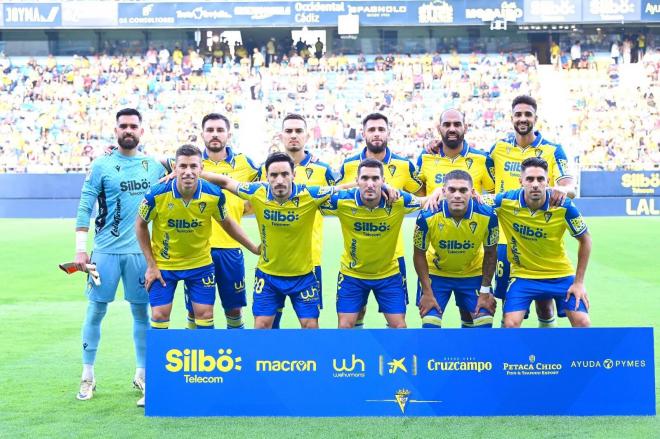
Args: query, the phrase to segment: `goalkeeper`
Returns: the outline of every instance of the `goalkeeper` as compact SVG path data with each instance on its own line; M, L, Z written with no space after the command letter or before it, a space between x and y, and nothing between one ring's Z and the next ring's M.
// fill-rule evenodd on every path
M88 400L92 398L96 385L94 365L101 332L101 322L106 313L108 303L114 300L120 277L124 288L124 297L130 304L133 320L133 334L136 356L136 370L132 385L144 392L145 378L146 332L149 326L148 305L148 296L144 286L145 280L146 263L138 244L134 229L135 220L140 203L152 184L156 184L165 171L161 164L140 154L137 149L143 130L141 126L142 117L136 109L123 109L116 114L115 132L119 147L110 154L100 157L94 161L83 185L76 223L76 269L87 272L87 264L94 264L100 278L100 284L95 283L91 273L88 279L86 292L89 302L82 330L82 352L83 372L77 399ZM91 259L87 252L87 237L91 213L95 203L98 203L93 251Z

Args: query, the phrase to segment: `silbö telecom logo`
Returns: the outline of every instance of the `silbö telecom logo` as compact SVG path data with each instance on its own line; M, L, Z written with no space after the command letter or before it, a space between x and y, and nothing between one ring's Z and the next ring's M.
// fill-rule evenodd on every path
M169 349L166 354L166 362L165 369L171 373L179 373L184 372L183 375L186 384L220 384L224 383L225 375L231 372L242 370L242 357L234 355L232 349L218 349L217 356L207 354L204 349Z

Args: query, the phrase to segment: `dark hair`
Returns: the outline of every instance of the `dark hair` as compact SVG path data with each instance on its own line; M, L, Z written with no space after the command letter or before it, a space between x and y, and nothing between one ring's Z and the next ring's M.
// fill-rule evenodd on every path
M463 180L468 182L473 187L473 180L470 174L464 170L460 170L456 169L451 171L444 176L444 183L450 180Z
M205 125L208 120L221 120L225 123L227 131L229 131L231 127L231 125L229 119L225 116L219 113L209 113L203 117L201 126L203 130Z
M520 95L515 98L512 102L512 109L519 104L525 104L529 105L533 108L536 113L537 109L537 104L536 100L532 97L527 95Z
M366 158L359 163L357 171L358 177L360 174L360 172L362 168L378 168L382 177L384 172L383 168L383 164L378 160L370 158Z
M202 153L201 153L200 149L193 145L189 144L185 144L181 146L176 150L175 158L178 158L180 156L187 156L185 157L197 156L202 157Z
M142 122L142 117L141 113L137 110L133 108L126 108L119 110L116 114L116 121L118 121L121 116L136 116L138 117L140 122Z
M543 169L547 174L548 170L548 165L547 161L539 157L531 157L524 160L521 165L521 173L524 172L527 168L534 167L538 167Z
M362 126L364 127L368 121L373 120L384 120L386 124L389 124L388 118L384 115L380 113L372 113L368 115L362 120Z
M288 154L281 152L276 152L269 154L265 162L265 169L267 173L269 168L272 163L281 162L285 162L289 163L292 171L294 170L295 164L292 158Z
M302 115L295 113L288 113L284 118L282 122L282 127L283 127L285 122L289 120L298 120L302 121L305 125L307 128L307 124L305 119Z

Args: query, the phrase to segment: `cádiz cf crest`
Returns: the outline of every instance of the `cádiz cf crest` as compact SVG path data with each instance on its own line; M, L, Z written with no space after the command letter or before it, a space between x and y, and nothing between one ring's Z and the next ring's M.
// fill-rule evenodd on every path
M473 164L473 159L471 158L467 158L465 161L468 169L470 169Z
M313 169L308 167L306 169L305 167L305 172L308 179L310 179L313 173Z
M351 211L352 214L355 215L357 214L357 210L356 208L352 208Z
M146 172L147 170L148 172L148 164L149 166L148 160L142 160L142 165Z
M207 205L207 203L205 202L200 202L198 206L201 214L202 213L203 213Z
M518 208L514 208L513 210L513 214L517 216L520 212L520 209Z
M299 197L297 196L291 199L291 200L293 204L297 207L299 206Z
M388 216L391 215L392 207L391 205L387 205L386 203L385 208L386 213L387 211Z
M394 165L389 165L388 168L389 173L390 171L391 176L395 176L394 175L396 171L396 166Z
M477 223L474 221L473 221L469 223L469 227L472 233L474 234L476 230L477 226Z
M552 216L552 213L550 212L545 212L544 215L545 222L548 223Z
M542 155L543 151L540 149L538 149L535 151L536 157L540 158Z

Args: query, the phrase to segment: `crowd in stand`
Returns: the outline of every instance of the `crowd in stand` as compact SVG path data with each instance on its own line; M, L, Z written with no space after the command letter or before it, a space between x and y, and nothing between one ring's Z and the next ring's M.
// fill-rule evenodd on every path
M145 115L142 145L149 154L167 154L185 142L199 143L201 116L212 111L223 111L234 123L234 145L258 160L279 147L277 137L282 117L290 111L305 115L311 134L310 147L322 160L337 168L345 156L364 146L360 133L360 119L374 110L387 114L391 122L391 149L414 159L425 145L437 137L435 125L441 109L455 107L465 112L469 127L466 138L471 145L487 151L496 140L511 131L510 103L517 94L540 95L541 84L534 56L433 54L414 57L385 55L373 57L320 54L313 45L305 46L305 57L296 51L277 59L255 48L252 56L215 60L193 50L151 48L142 56L75 57L63 63L54 57L17 66L7 57L0 56L0 172L85 172L93 158L114 142L114 113L121 107L136 107ZM570 113L570 126L553 124L544 116L542 99L538 127L549 138L561 141L568 151L573 151L583 169L656 168L660 165L660 122L656 102L660 57L652 51L644 56L642 69L649 81L631 84L619 80L619 67L614 64L602 69L560 71L569 90L566 111Z

